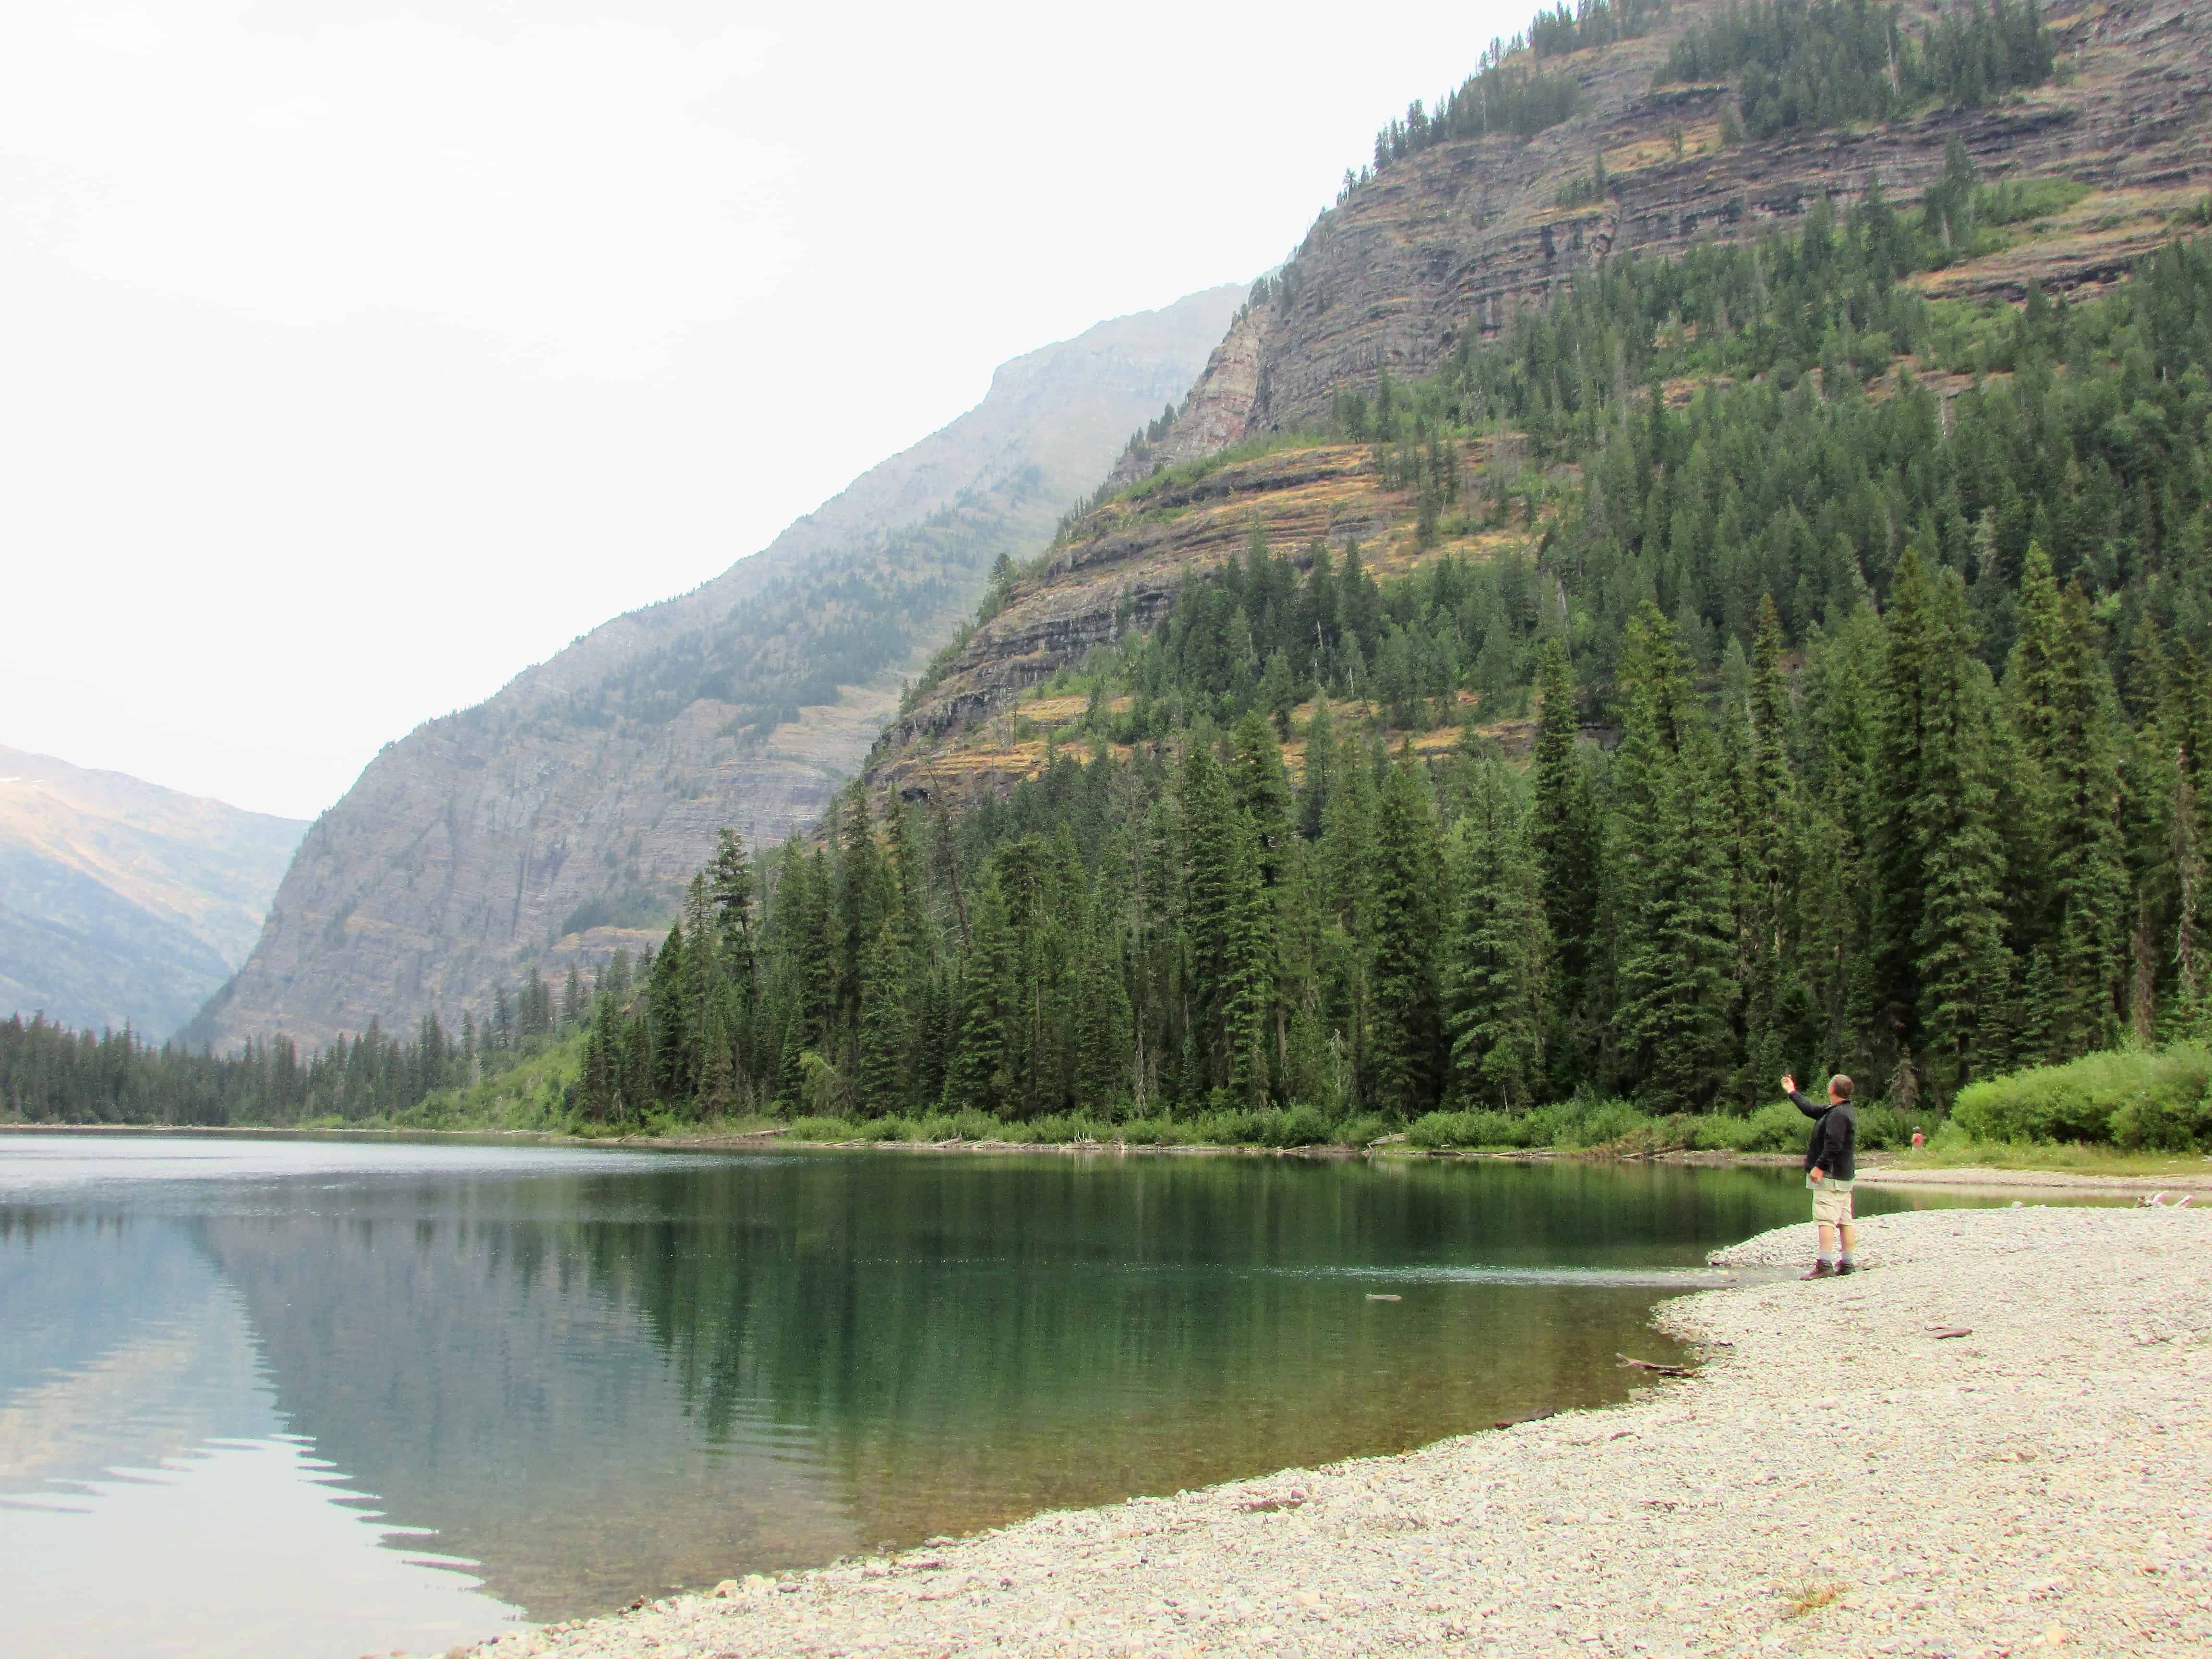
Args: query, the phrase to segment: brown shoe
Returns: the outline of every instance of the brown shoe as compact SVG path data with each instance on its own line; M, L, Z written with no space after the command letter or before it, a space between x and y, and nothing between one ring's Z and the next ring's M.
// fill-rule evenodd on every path
M1809 1280L1834 1275L1838 1270L1826 1261L1817 1261L1814 1267L1800 1277L1803 1279Z
M1839 1261L1835 1267L1835 1273L1838 1276L1851 1274L1859 1270L1856 1265L1850 1261Z

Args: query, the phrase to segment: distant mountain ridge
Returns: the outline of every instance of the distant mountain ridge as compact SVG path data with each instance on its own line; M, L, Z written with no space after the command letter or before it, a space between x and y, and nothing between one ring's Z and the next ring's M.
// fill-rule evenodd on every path
M58 759L0 746L0 1016L16 1012L91 1030L129 1025L156 1041L174 1031L247 956L283 872L307 824L167 789L119 773L84 769Z
M1097 486L1130 434L1184 395L1245 293L1226 286L1097 327L1002 365L977 408L866 474L756 554L690 593L608 622L474 708L427 723L379 755L343 799L313 825L284 878L250 959L187 1030L221 1051L282 1031L310 1048L378 1020L395 1030L434 1011L449 1022L488 1007L495 987L653 938L726 823L755 844L775 842L817 817L842 781L859 769L910 678L970 613L999 556L1025 557L1046 546L1066 504Z

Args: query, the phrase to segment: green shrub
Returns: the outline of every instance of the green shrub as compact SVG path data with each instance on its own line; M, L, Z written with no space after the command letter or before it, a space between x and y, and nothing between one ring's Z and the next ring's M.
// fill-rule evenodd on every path
M1340 1144L1355 1147L1364 1147L1394 1133L1396 1127L1389 1120L1376 1114L1362 1114L1346 1119L1336 1127L1334 1138Z
M1978 1141L2045 1141L2114 1143L2132 1148L2182 1151L2212 1146L2212 1103L2205 1098L2212 1077L2212 1051L2197 1043L2176 1043L2160 1050L2125 1049L2093 1054L2063 1065L2036 1067L1971 1085L1959 1094L1952 1119L1968 1137Z
M1310 1105L1299 1104L1280 1113L1274 1127L1274 1138L1270 1144L1283 1147L1297 1147L1325 1144L1332 1139L1331 1127L1319 1110Z
M1691 1144L1698 1150L1748 1152L1784 1152L1802 1151L1807 1141L1809 1121L1787 1102L1771 1102L1747 1116L1707 1116L1698 1121Z
M1589 1149L1611 1146L1635 1137L1649 1127L1653 1121L1628 1102L1617 1099L1596 1101L1577 1098L1552 1109L1558 1115L1550 1144L1561 1150Z
M866 1132L862 1126L846 1119L823 1116L803 1116L792 1121L789 1137L795 1141L810 1142L843 1142L864 1138Z
M1929 1113L1911 1116L1884 1102L1858 1109L1856 1144L1861 1149L1894 1150L1908 1147L1916 1123L1923 1127L1933 1120Z

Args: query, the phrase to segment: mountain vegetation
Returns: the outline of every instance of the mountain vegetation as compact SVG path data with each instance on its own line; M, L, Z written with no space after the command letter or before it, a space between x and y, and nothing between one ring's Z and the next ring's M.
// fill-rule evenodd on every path
M1083 504L1041 559L997 559L980 610L903 701L900 719L817 830L757 859L726 831L663 941L514 997L512 1015L290 1066L287 1112L356 1120L419 1087L431 1118L516 1112L603 1133L768 1115L853 1133L1343 1139L1404 1131L1417 1144L1570 1144L1639 1133L1680 1145L1774 1145L1796 1126L1761 1103L1784 1069L1857 1077L1874 1143L1948 1113L1996 1124L1993 1079L2042 1077L2125 1043L2186 1056L2205 1037L2203 750L2212 720L2211 259L2186 215L2111 285L1996 301L1935 279L2035 245L2089 187L2017 170L1989 183L1947 127L1920 149L1917 198L1899 206L1874 173L1848 203L1818 193L1789 228L1592 257L1536 302L1492 307L1403 380L1373 363L1300 388L1300 424L1235 424L1223 414L1237 360L1141 433L1158 469ZM1626 49L1686 82L1739 76L1734 109L1765 134L1968 106L2052 76L2051 39L2033 6L1966 4L1919 20L1878 6L1777 2L1705 11L1671 40ZM1540 131L1574 53L1656 31L1665 12L1616 1L1545 15L1431 113L1416 106L1377 141L1376 173L1521 108ZM1134 567L1214 501L1245 515L1163 586ZM8 1054L93 1075L99 1044L34 1026L0 1034ZM1311 301L1300 258L1238 313L1240 331ZM235 1063L136 1052L140 1066L229 1065L241 1103L280 1062L267 1048ZM108 1109L65 1090L8 1097L27 1115ZM1255 479L1267 477L1307 530L1270 536ZM1228 441L1178 450L1194 409ZM348 1090L380 1065L403 1079L388 1096ZM2153 1137L2189 1141L2197 1118L2176 1107ZM1525 238L1553 260L1565 220ZM2115 1139L2147 1117L2090 1114Z
M587 1124L773 1111L866 1120L965 1109L1007 1124L1261 1109L1304 1113L1315 1133L1619 1094L1650 1115L1751 1111L1783 1068L1850 1068L1896 1106L1939 1110L1976 1078L2202 1029L2202 742L2212 710L2206 571L2212 257L2178 243L2106 297L1975 313L1921 299L1899 282L1942 239L1888 210L1876 185L1846 213L1754 246L1666 264L1625 259L1571 301L1426 381L1342 402L1340 417L1434 517L1524 524L1538 550L1479 565L1449 556L1378 582L1355 544L1278 554L1256 537L1241 561L1187 580L1164 625L1097 652L1057 689L1085 699L1040 776L963 810L849 789L817 839L787 844L762 876L728 835L659 950L562 995L526 983L510 1018L394 1044L374 1034L304 1064L282 1049L190 1065L271 1079L249 1114L358 1115L482 1075L567 1023L578 1057L566 1108ZM1479 722L1503 708L1535 711L1530 764L1516 767ZM1530 463L1469 477L1451 459L1510 428ZM91 1040L47 1037L88 1076L123 1063ZM1441 757L1411 739L1456 720L1460 736ZM1948 401L1928 381L1950 368L1973 377ZM1540 459L1572 461L1577 483L1542 482Z
M1736 76L1741 125L1752 138L1768 139L1795 127L1820 128L1886 118L1928 102L1971 107L2016 88L2037 86L2051 77L2055 49L2033 0L1972 0L1948 6L1912 30L1900 6L1856 0L1730 0L1707 22L1692 25L1675 40L1662 72L1663 81L1692 82Z

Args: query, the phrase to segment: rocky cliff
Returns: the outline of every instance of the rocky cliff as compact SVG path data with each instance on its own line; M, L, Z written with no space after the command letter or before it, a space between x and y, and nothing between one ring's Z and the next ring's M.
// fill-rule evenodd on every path
M726 824L756 845L775 842L817 817L841 781L858 769L910 677L970 612L998 556L1026 557L1048 544L1065 506L1103 477L1129 433L1188 390L1243 295L1226 287L1109 323L1003 365L976 409L870 472L757 553L689 594L614 620L519 677L484 704L424 725L376 757L349 793L307 832L248 962L187 1033L222 1050L282 1031L309 1047L380 1019L389 1029L486 1007L496 986L652 939Z
M1724 147L1719 130L1730 86L1654 84L1675 36L1717 9L1686 0L1649 36L1549 60L1582 84L1582 113L1526 141L1508 136L1438 144L1395 163L1321 216L1289 264L1275 304L1255 310L1211 362L1157 459L1171 463L1264 433L1297 429L1325 420L1340 390L1372 391L1381 372L1407 379L1432 371L1467 333L1493 337L1524 307L1543 307L1613 252L1678 252L1704 240L1745 239L1797 218L1818 196L1856 197L1876 173L1894 200L1913 200L1942 173L1949 139L1959 137L1985 179L2060 174L2100 192L2074 214L2070 234L2043 240L2027 258L2002 258L1944 273L1948 289L2019 297L2032 276L2053 290L2112 279L2168 233L2168 213L2212 180L2206 124L2212 92L2212 18L2187 0L2057 0L2044 9L2062 56L2054 82L1974 108L1930 108L1906 120L1826 130L1792 129L1772 139ZM1576 209L1559 205L1560 190L1604 157L1610 198Z
M2002 251L1914 278L1932 294L2018 300L2033 280L2056 292L2107 283L2197 217L2212 173L2212 21L2184 0L2059 0L2044 9L2062 57L2052 82L1972 108L1931 107L1900 120L1723 144L1721 118L1733 87L1656 83L1676 35L1718 10L1711 0L1680 0L1650 35L1546 60L1580 84L1578 113L1534 136L1460 139L1416 150L1358 185L1321 216L1261 304L1242 309L1165 434L1125 448L1110 481L1124 493L1096 507L891 729L871 769L881 783L915 793L962 783L996 787L1036 769L1054 714L1047 684L1091 647L1163 616L1182 577L1235 555L1257 528L1280 551L1352 538L1383 568L1413 558L1415 495L1383 487L1365 450L1322 438L1340 393L1373 394L1384 373L1402 382L1433 372L1468 339L1494 338L1525 308L1547 307L1628 249L1662 257L1790 225L1821 196L1855 199L1876 173L1893 204L1909 204L1939 177L1955 137L1986 181L2057 176L2088 190ZM1482 558L1533 535L1449 540L1434 550ZM1600 202L1563 205L1601 157L1610 189ZM1462 458L1471 477L1492 464L1484 446ZM1504 434L1503 464L1519 464Z
M163 788L118 773L82 769L52 757L0 747L0 1017L37 1014L83 1030L131 1026L156 1039L173 1030L246 958L277 883L307 825Z

